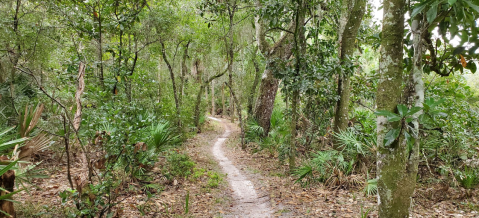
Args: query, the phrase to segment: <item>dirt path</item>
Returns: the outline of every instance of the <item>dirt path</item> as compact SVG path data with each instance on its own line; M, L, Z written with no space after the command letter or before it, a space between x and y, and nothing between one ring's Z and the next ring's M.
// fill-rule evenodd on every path
M225 141L231 133L230 127L223 120L212 117L207 117L221 123L225 130L224 134L218 138L216 140L212 148L212 153L222 168L223 172L227 174L227 180L234 193L235 203L234 213L226 216L233 217L272 217L272 211L266 198L265 199L259 198L252 182L246 177L241 172L224 154L223 148Z

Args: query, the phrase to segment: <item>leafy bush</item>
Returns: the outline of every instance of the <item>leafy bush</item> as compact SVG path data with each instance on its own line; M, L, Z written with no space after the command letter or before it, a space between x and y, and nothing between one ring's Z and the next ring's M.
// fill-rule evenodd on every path
M195 163L190 159L189 155L178 153L174 151L170 153L169 153L167 157L167 165L165 169L164 168L164 173L165 177L171 180L172 179L176 177L187 177L191 175L195 166Z
M209 188L216 188L218 187L220 182L222 182L223 179L222 179L221 175L215 172L208 172L208 176L209 178L207 184Z
M478 175L479 171L472 168L466 167L465 168L463 171L459 171L456 175L457 179L461 184L464 188L469 189L473 188L475 185L479 184L479 177Z
M154 149L158 152L164 151L166 148L166 146L177 141L179 139L179 135L176 135L173 130L170 126L170 123L167 121L162 121L155 125L152 125L150 130L151 134L151 138L150 142Z

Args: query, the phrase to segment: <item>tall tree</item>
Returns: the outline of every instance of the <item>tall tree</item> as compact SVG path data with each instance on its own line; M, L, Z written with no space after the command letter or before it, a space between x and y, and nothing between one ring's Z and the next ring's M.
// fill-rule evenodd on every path
M399 129L402 121L389 122L385 116L381 115L377 117L377 145L378 149L377 158L378 194L379 217L383 218L408 217L411 201L411 197L415 188L416 172L413 167L409 162L410 156L406 142L402 136L394 137L398 134L389 134L390 130ZM377 106L378 110L382 110L396 112L401 99L403 79L403 44L404 26L405 0L385 0L383 6L384 10L383 21L379 72L380 70L380 79L377 92ZM392 137L394 141L386 143L389 136Z
M280 39L272 45L266 40L266 32L265 25L266 21L259 15L255 18L256 36L257 42L260 50L267 60L267 64L262 76L261 83L254 113L254 116L258 123L264 130L264 134L267 135L269 131L271 115L273 110L275 98L278 90L279 80L273 76L273 70L278 62L278 59L283 60L288 60L292 54L293 41L294 35L290 33L294 31L296 24L292 18L293 22L289 24L286 31L282 31ZM261 2L257 1L256 5L258 10L262 8Z
M344 69L350 68L346 65L351 65L351 59L355 51L356 37L363 17L365 12L366 0L343 0L342 6L341 21L345 23L340 25L339 36L339 40L340 52L339 56L341 60L342 72L339 76L338 83L338 90L339 100L337 101L334 122L334 132L337 133L346 129L349 121L348 117L350 98L350 79L351 73ZM336 148L338 143L333 143Z

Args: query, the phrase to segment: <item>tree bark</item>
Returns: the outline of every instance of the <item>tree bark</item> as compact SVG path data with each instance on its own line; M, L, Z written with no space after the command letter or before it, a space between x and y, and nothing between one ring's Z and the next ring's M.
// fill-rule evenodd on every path
M9 192L13 192L14 190L15 176L15 172L12 170L8 170L7 172L3 174L0 178L0 187L1 187ZM12 217L16 217L14 206L13 202L5 200L1 200L0 203L0 210L1 210L11 215ZM4 191L0 191L0 196L2 196L8 194L8 193ZM9 217L4 214L0 212L0 218ZM11 198L8 199L11 200Z
M366 0L351 0L349 1L344 1L342 17L345 17L346 22L343 29L339 31L343 35L340 35L340 57L342 65L348 63L350 59L353 55L355 50L355 42L359 27L365 12ZM340 98L337 102L334 121L334 132L338 133L345 130L348 126L349 119L348 116L350 100L350 73L343 71L338 80L338 94ZM333 145L336 150L339 146L336 141Z
M102 33L102 24L101 17L102 13L100 11L98 14L99 36L98 40L99 46L99 52L98 57L100 64L99 81L102 88L104 88L104 71L102 58L103 56L103 52Z
M201 84L200 89L197 95L196 104L195 102L194 118L194 122L196 129L197 127L198 132L201 132L200 125L199 123L200 113L201 97L208 83L209 83L215 79L220 77L224 75L227 71L227 69L222 72L213 76L212 76Z
M408 164L410 155L404 137L400 136L389 146L384 146L384 139L387 132L393 128L401 128L399 121L389 123L386 117L382 116L377 116L377 147L378 145L377 160L378 190L378 206L380 218L405 218L409 217L409 211L416 180L416 169ZM403 81L403 44L404 24L405 0L384 0L384 7L383 26L382 30L383 36L381 44L380 59L380 79L377 92L377 109L397 112L397 106L401 99L401 92Z
M214 83L214 79L211 83L211 100L212 106L211 104L212 109L211 110L211 114L212 116L216 115L215 112L215 94Z
M177 119L178 119L177 124L179 128L181 125L181 109L179 104L179 100L176 86L174 73L172 67L169 62L167 58L164 42L162 41L160 41L161 46L161 50L164 62L165 62L168 68L170 75L171 80L172 82L172 86L174 97L175 102Z
M296 139L297 129L296 131L298 116L298 110L299 94L299 90L295 90L292 95L291 110L292 114L291 121L291 126L290 128L291 132L290 147L289 162L289 166L290 172L294 170L296 166L295 161L296 163Z
M258 62L256 58L256 51L253 60L253 62L255 70L255 75L253 84L251 88L250 93L248 97L248 105L247 107L248 115L253 115L253 111L254 99L257 87L259 83L261 74Z
M268 135L270 124L271 115L274 107L274 103L278 88L279 80L274 78L272 70L276 67L276 63L274 60L278 58L282 60L286 60L290 58L292 54L293 34L289 34L294 30L296 24L293 22L288 29L289 31L283 33L281 38L272 46L269 45L265 38L264 23L257 17L255 21L256 31L256 37L258 44L260 50L266 58L268 63L262 77L259 94L254 112L254 117L258 122L259 125L263 128L265 136ZM258 8L261 8L261 4L258 0L256 4Z
M180 90L179 92L181 93L179 101L180 101L180 105L182 102L182 97L184 94L185 80L187 72L188 71L186 61L188 57L188 50L190 42L189 40L185 46L182 61L181 65L182 69L181 68L180 85Z
M222 86L222 92L221 90L222 98L222 112L221 117L223 118L226 112L225 98L224 91L224 83Z
M230 93L232 97L232 99L235 103L237 106L237 111L240 124L241 133L240 138L241 136L241 146L242 150L244 150L246 149L246 145L244 141L245 131L244 124L241 112L241 106L233 90L229 84L227 83L228 88L229 86ZM233 104L234 106L234 103Z

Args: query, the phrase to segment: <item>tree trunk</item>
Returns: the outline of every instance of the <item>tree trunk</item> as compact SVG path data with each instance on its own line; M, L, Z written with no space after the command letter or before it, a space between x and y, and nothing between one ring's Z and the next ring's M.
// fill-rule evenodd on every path
M199 123L200 113L201 97L203 93L203 92L206 88L207 84L213 81L213 80L222 76L228 71L226 70L216 75L210 77L208 80L201 84L200 89L197 95L197 99L195 104L194 117L194 123L199 133L201 131Z
M259 95L256 104L255 112L254 116L260 126L263 128L265 136L268 134L270 126L270 122L272 111L273 111L274 103L278 88L279 84L279 80L274 77L271 69L265 69L259 90Z
M8 191L9 192L14 192L15 174L13 170L8 170L7 172L3 174L0 178L0 187ZM9 214L13 217L16 217L14 206L13 202L5 200L1 200L0 203L0 210L1 210ZM0 196L2 196L8 194L8 193L4 191L0 191ZM0 213L0 218L9 217L2 213ZM10 196L9 200L13 199Z
M230 112L230 117L231 123L234 123L235 117L234 106L235 106L233 97L231 94L230 99L230 106L229 104ZM230 87L230 93L233 92Z
M232 100L234 101L233 105L236 104L237 106L237 111L240 124L241 134L240 133L241 141L241 146L242 150L244 150L246 149L246 145L244 141L245 132L244 123L241 112L241 106L234 92L231 88L231 87L227 82L228 88L229 86L231 97L232 95Z
M384 146L384 139L387 132L393 128L401 128L399 121L389 123L386 117L382 116L377 116L377 147L378 145L377 160L378 190L378 206L380 218L405 218L409 217L409 210L411 203L416 181L416 171L413 166L409 165L409 153L404 137L400 136L389 146ZM401 100L401 93L403 70L403 46L404 24L405 0L384 0L384 7L383 26L382 30L383 36L381 44L380 59L380 78L377 93L377 109L395 112L398 104Z
M265 30L263 22L258 17L255 19L256 35L257 43L260 50L266 58L268 63L263 73L258 97L256 102L256 106L254 112L254 117L258 122L258 124L264 129L264 136L268 135L270 124L271 115L274 107L274 103L279 83L278 79L274 78L272 70L276 67L275 59L288 60L292 54L293 34L291 34L296 25L294 21L288 28L290 31L284 31L280 39L272 46L269 45L265 38ZM257 9L261 9L261 1L256 2Z
M181 64L181 68L180 85L180 95L181 93L179 100L181 105L184 92L185 80L187 72L187 66L186 61L188 57L188 50L190 42L189 40L185 46L182 60Z
M163 41L160 41L161 46L162 46L161 50L164 62L166 63L169 71L171 80L172 82L172 86L174 97L175 102L177 119L178 119L177 124L179 128L181 125L181 109L179 104L179 100L176 86L174 73L172 68L168 60L166 55L165 46Z
M341 64L347 64L353 56L355 49L355 42L359 27L365 12L366 0L353 0L344 2L342 17L345 17L346 23L343 30L338 31L343 34L340 36L340 52ZM338 133L345 130L348 126L349 118L348 119L350 92L350 72L344 72L339 76L338 85L338 94L340 98L337 102L334 121L334 132ZM338 148L339 144L336 142L333 144L334 148Z
M195 118L194 120L195 126L197 129L198 134L200 132L201 132L199 121L200 115L201 97L206 86L202 85L201 84L200 89L197 95L195 106Z
M208 105L209 100L208 95L208 84L206 84L205 87L204 91L205 95L206 107L206 111L209 112L209 103Z
M213 116L217 115L215 113L215 94L214 83L214 79L211 83L211 104L212 102L211 107L212 107L211 111L211 115Z
M225 98L224 89L224 85L223 83L221 92L222 96L222 112L221 117L223 118L226 112Z
M250 93L248 97L248 104L247 108L248 112L248 115L253 115L254 95L255 97L256 90L259 83L260 77L261 75L258 62L257 61L256 56L255 54L253 61L254 66L255 70L255 75L253 84L251 88Z
M104 87L104 70L102 58L103 56L103 52L102 33L102 23L101 18L102 12L98 13L99 34L98 42L99 44L99 52L98 57L100 66L99 79L100 84L103 89Z
M289 168L291 172L295 169L296 155L296 129L298 117L298 110L299 94L299 90L295 90L292 95L291 110L292 114L291 121L291 128L290 126L291 132L290 147L289 164Z

